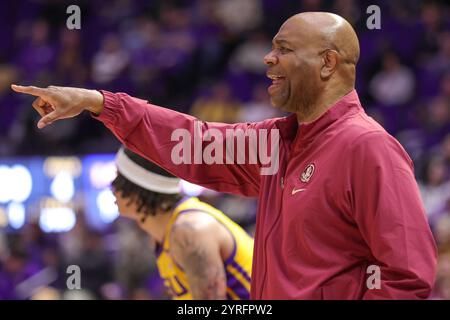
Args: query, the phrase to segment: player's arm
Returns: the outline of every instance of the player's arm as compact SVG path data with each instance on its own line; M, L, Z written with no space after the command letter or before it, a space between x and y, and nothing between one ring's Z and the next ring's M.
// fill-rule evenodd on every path
M170 240L170 251L172 256L175 260L184 270L187 276L193 299L226 299L226 279L224 267L220 252L220 244L215 229L211 223L186 219L186 220L176 224L172 230Z
M124 93L115 93L84 89L52 86L45 88L13 86L13 90L36 96L33 106L42 117L37 125L41 128L58 120L76 116L85 110L97 115L95 118L100 121L129 149L159 165L171 173L190 182L218 191L248 196L257 196L259 192L261 163L256 148L245 138L245 150L240 150L236 147L227 148L227 133L239 130L248 133L250 129L268 135L268 145L274 145L272 138L278 144L278 135L269 130L273 125L272 120L255 123L247 123L231 124L204 122L185 114L150 104L148 101L132 97ZM206 164L204 148L212 142L222 145L214 153L214 163ZM237 161L237 154L244 154L249 149L257 161L251 163L247 158L244 163ZM278 162L272 155L271 167L276 173ZM220 163L215 162L217 158L221 159ZM276 150L271 152L277 157ZM210 162L212 157L206 155Z

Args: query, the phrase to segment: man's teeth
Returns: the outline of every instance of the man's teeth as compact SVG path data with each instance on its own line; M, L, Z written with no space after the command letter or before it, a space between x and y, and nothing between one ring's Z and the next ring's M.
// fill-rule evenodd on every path
M279 76L269 76L270 79L275 80L284 78L285 77Z

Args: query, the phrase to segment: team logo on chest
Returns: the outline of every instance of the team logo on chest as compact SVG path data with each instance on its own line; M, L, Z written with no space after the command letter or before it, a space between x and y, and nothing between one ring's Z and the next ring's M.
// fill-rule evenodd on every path
M300 176L300 180L305 183L309 182L309 181L314 173L315 169L315 168L314 164L310 163L301 174Z

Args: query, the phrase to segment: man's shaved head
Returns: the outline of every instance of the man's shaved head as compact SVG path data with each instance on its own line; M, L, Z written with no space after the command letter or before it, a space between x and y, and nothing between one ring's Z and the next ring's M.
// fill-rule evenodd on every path
M291 17L283 23L273 41L273 49L265 58L265 62L269 66L268 75L274 80L274 84L268 89L274 105L287 111L296 112L301 120L311 120L310 117L316 113L317 109L321 104L333 102L334 96L341 96L354 89L356 66L360 53L357 35L351 25L343 18L335 14L324 12L304 12Z
M295 27L309 31L312 38L317 41L318 44L324 48L329 48L340 52L343 58L348 63L356 64L359 58L359 44L357 36L353 28L348 21L336 14L325 12L307 12L303 13L297 14L288 19L282 27L288 23L292 23Z

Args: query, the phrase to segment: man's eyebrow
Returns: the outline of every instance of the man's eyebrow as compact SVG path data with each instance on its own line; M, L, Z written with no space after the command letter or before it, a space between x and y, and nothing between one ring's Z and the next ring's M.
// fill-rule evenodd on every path
M284 39L280 39L276 38L274 40L273 38L272 44L282 45L281 44L291 45L292 44L288 41Z

